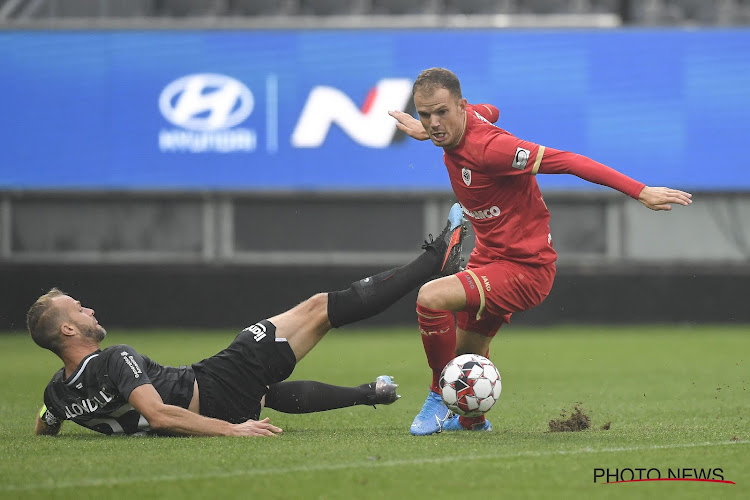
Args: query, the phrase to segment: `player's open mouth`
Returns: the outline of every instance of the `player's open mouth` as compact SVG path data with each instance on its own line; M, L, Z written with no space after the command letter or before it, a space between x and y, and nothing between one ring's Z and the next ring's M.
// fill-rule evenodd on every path
M442 132L437 132L439 133L434 133L432 134L435 141L440 142L441 142L445 139L446 135L446 133Z

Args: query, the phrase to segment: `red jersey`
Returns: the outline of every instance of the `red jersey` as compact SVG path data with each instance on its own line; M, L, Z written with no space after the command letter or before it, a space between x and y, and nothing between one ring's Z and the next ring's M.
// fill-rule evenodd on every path
M530 264L547 264L556 261L556 253L553 248L549 225L550 215L535 178L536 173L570 173L591 182L611 187L637 199L644 185L602 164L583 156L538 145L518 138L493 124L500 114L495 106L468 104L465 132L456 147L444 150L444 160L454 192L467 217L472 223L476 236L476 243L473 255L478 254L491 259L503 259Z

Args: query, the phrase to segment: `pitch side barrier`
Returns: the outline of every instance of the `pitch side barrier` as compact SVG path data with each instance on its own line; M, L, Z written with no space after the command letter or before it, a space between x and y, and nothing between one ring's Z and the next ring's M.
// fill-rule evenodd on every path
M96 308L107 311L108 324L133 327L158 326L233 326L246 323L248 315L267 315L282 310L319 291L338 289L363 276L406 263L418 253L426 233L440 227L453 199L450 193L196 192L45 192L15 191L0 194L0 330L22 329L26 309L38 295L54 286L96 302ZM750 322L743 292L749 275L747 235L742 214L750 212L750 193L698 192L693 206L658 215L617 192L550 192L544 197L552 213L552 235L559 254L558 276L551 296L533 313L515 320L533 323L586 322ZM405 324L413 320L414 293L374 320L372 324ZM471 231L464 244L467 255L474 243Z
M367 273L374 273L383 269L377 266L351 267L307 267L285 268L260 266L154 265L9 265L0 263L0 331L25 330L25 313L36 298L54 285L79 298L92 307L109 327L126 327L241 328L260 318L281 312L319 291L340 289ZM714 267L692 266L679 270L649 266L595 269L561 265L551 294L542 304L530 312L514 315L513 325L607 324L665 323L674 324L726 323L739 324L750 322L745 291L750 272L747 267ZM416 292L408 295L387 311L363 324L370 325L414 325Z

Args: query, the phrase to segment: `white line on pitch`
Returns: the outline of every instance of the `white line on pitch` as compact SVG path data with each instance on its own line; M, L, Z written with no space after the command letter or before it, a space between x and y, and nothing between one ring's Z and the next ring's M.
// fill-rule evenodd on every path
M683 448L729 446L750 444L744 442L713 442L624 447L582 448L571 450L547 451L532 451L502 454L504 453L465 456L463 457L451 456L431 458L353 462L329 464L303 465L283 468L249 469L201 474L183 474L142 477L95 479L83 479L72 482L59 482L51 484L13 485L0 486L0 491L22 491L45 490L79 487L109 486L142 482L161 482L199 479L226 478L294 473L334 471L357 468L375 468L444 463L459 460L463 462L470 461L499 459L604 453L615 453L637 451L678 449Z

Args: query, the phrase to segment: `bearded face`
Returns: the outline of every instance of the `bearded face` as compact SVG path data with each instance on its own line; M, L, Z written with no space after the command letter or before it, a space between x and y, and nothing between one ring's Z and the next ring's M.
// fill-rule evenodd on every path
M105 339L107 331L100 325L98 323L92 324L88 324L78 325L80 331L83 338L92 340L99 343Z

